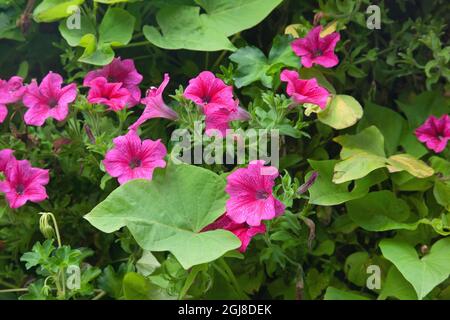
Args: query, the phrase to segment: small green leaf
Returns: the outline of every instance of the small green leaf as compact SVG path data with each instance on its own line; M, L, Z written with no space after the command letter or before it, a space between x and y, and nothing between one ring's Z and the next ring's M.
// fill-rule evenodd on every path
M319 121L330 126L335 129L344 129L349 127L355 124L363 115L363 110L361 106L357 100L350 96L346 95L334 95L331 99L326 108L326 109L318 113L318 117Z

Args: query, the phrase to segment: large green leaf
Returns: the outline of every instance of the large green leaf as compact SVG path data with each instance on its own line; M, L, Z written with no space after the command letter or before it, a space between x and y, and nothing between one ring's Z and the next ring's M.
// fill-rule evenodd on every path
M353 189L349 190L350 181L339 184L332 183L333 170L338 160L325 160L321 161L309 160L308 161L313 169L318 172L318 177L314 184L310 187L309 191L310 197L309 201L311 204L327 206L340 204L347 201L363 197L368 193L370 187L383 181L387 178L387 175L381 170L370 173L369 175L361 179L357 180ZM311 173L305 177L305 181L310 177Z
M227 252L240 246L240 241L230 232L223 230L200 232L203 228L214 221L225 212L226 195L224 191L225 185L224 179L208 170L198 167L187 165L176 165L170 164L166 170L157 170L152 181L142 180L134 180L119 187L85 217L94 226L104 232L112 232L127 226L138 243L143 248L150 251L171 251L183 267L187 269L194 265L213 261Z
M369 231L383 231L397 229L408 228L410 224L404 223L410 215L410 211L405 201L397 198L395 196L391 191L385 190L376 192L372 192L361 198L349 201L346 204L347 211L350 218L361 227ZM415 230L415 225L410 227Z
M397 150L398 144L399 146L403 125L405 123L405 119L398 113L388 108L376 104L372 102L367 102L364 106L364 116L358 124L358 130L361 130L371 125L376 126L380 131L384 137L385 141L385 147L388 155L394 154Z
M324 299L325 300L370 300L368 297L361 295L358 293L351 291L346 291L332 287L328 287L325 294Z
M69 16L73 14L71 8L81 5L85 0L44 0L34 9L33 13L33 17L36 22L51 22L59 20Z
M349 127L355 124L363 115L363 110L361 106L357 100L350 96L346 95L333 95L325 110L319 112L318 117L319 121L332 127L335 129L344 129Z
M159 47L167 49L183 49L207 51L230 50L234 52L235 48L227 38L236 33L254 26L267 16L277 5L281 3L281 0L194 0L200 6L184 5L178 5L169 3L163 4L156 16L159 29L153 26L144 26L143 32L148 41ZM205 13L200 13L202 9Z
M415 290L419 299L423 299L431 290L449 277L450 273L450 237L438 241L431 247L430 252L420 259L415 248L403 241L391 239L383 239L379 245L384 257L392 262L402 274L407 281L411 283Z
M352 180L362 178L374 170L385 167L384 138L380 131L374 126L372 126L367 128L355 135L345 135L337 137L333 140L342 145L342 149L340 154L342 161L335 165L335 173L332 181L336 183L341 183Z
M380 300L393 297L402 300L417 300L417 295L415 291L413 286L408 282L398 270L395 266L391 266L383 283L380 294L378 298Z
M298 58L293 52L290 45L291 40L292 40L290 36L277 36L274 40L268 57L259 49L252 46L248 46L241 48L231 55L229 56L230 60L238 64L238 67L234 78L236 87L240 88L241 87L246 86L259 80L265 87L272 88L273 76L274 74L278 74L282 67L293 67L295 68L299 66Z

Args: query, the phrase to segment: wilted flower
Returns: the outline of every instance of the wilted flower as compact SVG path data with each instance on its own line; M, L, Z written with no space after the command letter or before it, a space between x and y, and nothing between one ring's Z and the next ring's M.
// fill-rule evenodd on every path
M29 125L42 126L47 118L53 118L58 121L63 121L68 116L69 110L69 104L76 100L77 90L76 84L73 83L66 86L62 87L63 79L59 74L50 72L47 76L46 75L39 86L34 79L27 87L27 89L23 97L23 103L29 110L24 115L25 123Z
M339 63L338 57L335 55L334 50L337 43L340 39L340 33L334 32L322 38L320 34L322 30L322 26L316 26L303 38L297 39L292 42L291 46L294 53L300 57L302 66L309 68L313 66L313 64L317 64L327 68L333 67Z
M159 140L155 141L148 139L142 141L135 131L131 130L126 135L117 137L113 140L114 144L114 148L107 152L103 161L106 171L113 177L118 178L119 183L122 184L130 180L139 178L152 180L153 172L156 167L164 168L167 164L163 159L167 153L165 146Z
M178 119L178 115L175 111L165 104L162 96L163 92L167 85L170 79L169 75L165 73L163 81L158 88L153 87L148 90L147 91L146 97L140 101L146 106L142 114L139 118L134 124L129 127L130 130L135 130L143 123L148 119L157 118L166 118L172 120Z
M450 118L447 113L439 118L432 116L429 117L422 126L418 127L415 131L416 136L418 140L426 144L427 148L433 150L437 153L442 152L446 147L447 143L450 139Z

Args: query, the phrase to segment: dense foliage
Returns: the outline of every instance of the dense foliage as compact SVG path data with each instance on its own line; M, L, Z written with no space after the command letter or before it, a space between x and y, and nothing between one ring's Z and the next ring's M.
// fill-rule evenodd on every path
M294 0L40 0L0 0L0 233L0 299L450 299L450 132L449 71L450 53L448 25L450 4L444 1ZM231 134L226 130L271 130L277 134L268 147L279 147L279 165L265 158L237 160L235 153L222 156L231 161L203 161L179 164L179 140L172 137L182 129L194 137L206 133L201 140L188 141L189 152L203 146L212 160ZM245 139L246 150L261 149Z

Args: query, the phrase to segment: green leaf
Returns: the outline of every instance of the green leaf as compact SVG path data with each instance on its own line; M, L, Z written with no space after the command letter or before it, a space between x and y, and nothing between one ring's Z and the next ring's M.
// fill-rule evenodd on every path
M155 26L144 26L143 30L144 34L148 41L157 46L166 49L184 49L206 51L228 50L232 51L237 50L227 38L236 33L254 26L267 16L282 0L194 0L199 6L167 4L163 4L161 9L157 13L156 18L160 31ZM202 9L205 13L200 13Z
M131 41L135 22L135 18L125 10L118 8L109 8L105 14L97 30L90 18L86 17L85 15L81 15L80 20L81 29L69 29L67 26L67 21L62 21L59 26L60 33L70 46L80 46L86 49L78 61L95 65L105 65L111 62L115 56L112 47L126 45Z
M117 46L124 45L128 44L131 40L134 27L135 19L132 15L125 10L118 8L109 8L103 18L101 23L99 27L99 43L111 44L113 46Z
M385 141L385 147L388 155L394 154L397 150L398 145L400 144L400 140L405 119L398 113L388 108L376 104L372 102L367 102L364 106L364 116L358 124L358 129L359 131L372 125L376 126L380 131L384 137Z
M85 2L83 0L44 0L34 9L33 13L33 17L35 21L39 23L42 22L51 22L59 20L69 16L73 14L73 11L70 11L71 7L78 6Z
M335 165L335 173L332 181L336 183L341 183L352 180L362 178L374 170L385 167L384 138L378 129L374 126L370 126L362 131L355 135L345 135L334 138L335 141L343 146L340 154L342 161Z
M27 252L23 254L20 260L26 262L25 266L28 269L44 263L48 261L52 253L56 249L53 245L53 240L47 240L42 244L38 241L33 247L31 252Z
M346 206L349 217L357 224L364 229L370 231L383 231L397 229L408 229L412 230L417 228L417 223L405 223L411 214L408 206L405 201L397 198L395 196L391 191L383 190L382 191L372 192L368 194L364 197L347 202Z
M186 270L194 265L213 261L229 251L240 247L240 242L231 232L220 230L201 232L203 228L214 221L225 212L226 195L224 191L225 180L208 170L194 166L170 164L166 170L156 170L153 181L141 180L134 180L119 187L85 217L95 227L105 232L113 232L127 225L138 244L143 248L150 251L171 251Z
M126 300L149 300L149 295L151 288L150 282L146 278L139 274L132 272L125 274L123 281L123 288L124 296Z
M423 299L431 290L449 277L450 273L450 237L439 240L430 248L430 252L420 259L414 247L403 241L391 239L383 239L379 245L384 257L392 262L402 274L407 281L411 283L415 290L419 299Z
M358 293L357 293L350 291L346 291L332 287L328 287L325 294L324 299L325 300L371 300L367 297L363 296Z
M142 256L136 263L136 268L138 272L144 276L148 276L152 274L157 268L161 266L159 262L150 251L144 251L143 255Z
M319 121L330 126L335 129L344 129L349 127L355 124L363 115L363 110L361 106L357 100L350 96L346 95L334 95L331 99L326 108L326 109L318 113L318 117Z
M299 65L298 57L293 52L290 45L292 38L288 36L276 36L273 42L273 45L269 53L268 59L261 50L252 46L243 47L238 50L229 57L230 60L238 64L238 66L234 78L236 87L240 88L241 87L246 86L254 82L259 81L267 88L272 88L272 83L274 79L274 75L278 75L279 71L284 67L298 67Z
M160 10L155 16L162 33L155 27L151 26L144 26L143 31L144 35L149 42L161 48L174 50L181 49L185 49L201 51L212 51L227 50L234 51L235 47L222 32L214 28L210 28L200 16L200 7L186 6L172 6L168 5Z
M389 270L386 278L382 286L380 294L377 300L383 300L387 298L393 297L402 300L417 300L417 295L415 291L413 286L408 282L398 270L394 265Z
M318 172L318 177L314 184L309 189L310 198L309 202L312 204L325 206L341 204L347 201L359 198L365 196L368 192L371 186L379 183L387 179L387 175L382 171L376 171L363 178L356 181L355 186L352 190L349 190L350 181L339 184L332 183L333 170L338 160L325 160L321 161L309 160L308 161L313 169ZM305 176L305 182L310 177L311 173Z
M354 284L361 287L365 286L367 278L367 271L366 273L367 268L370 264L369 254L366 252L360 251L362 252L356 252L347 257L344 265L344 269L347 279Z

